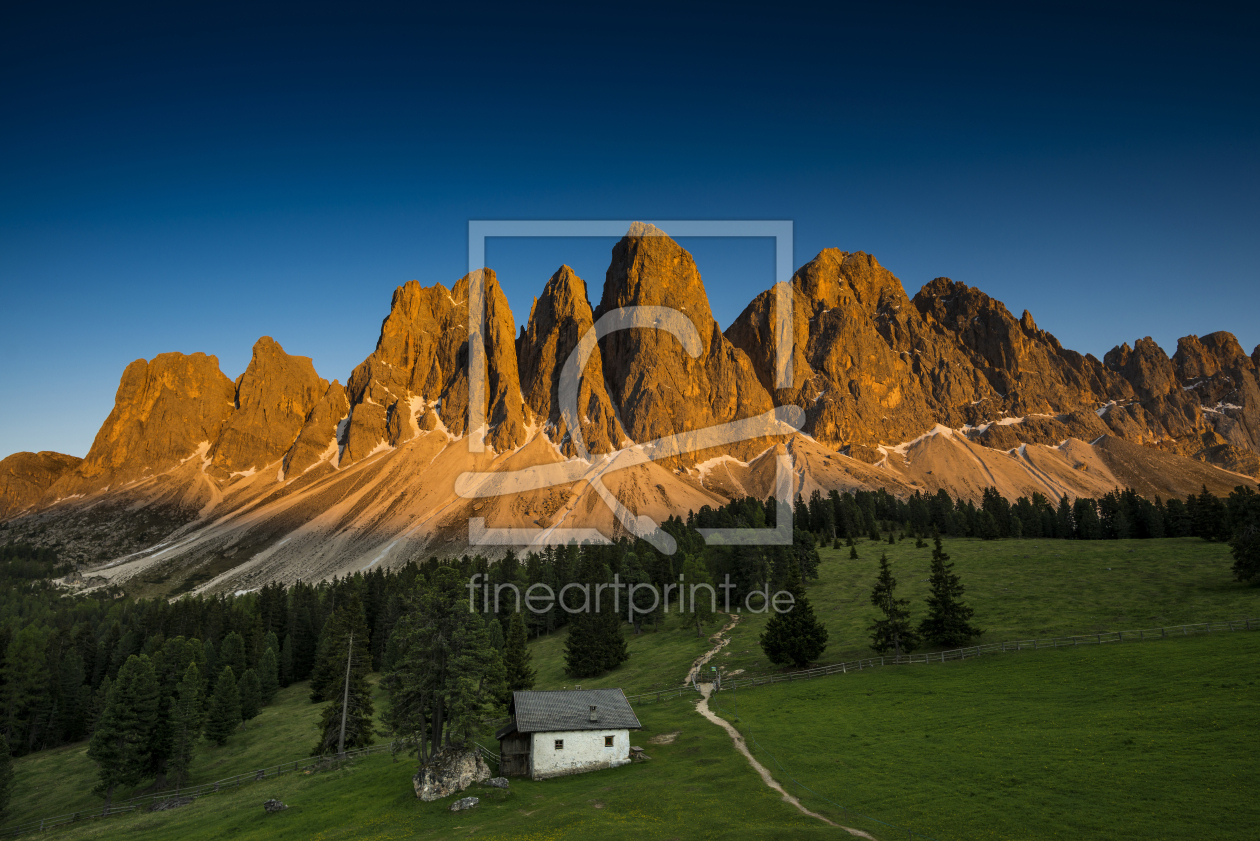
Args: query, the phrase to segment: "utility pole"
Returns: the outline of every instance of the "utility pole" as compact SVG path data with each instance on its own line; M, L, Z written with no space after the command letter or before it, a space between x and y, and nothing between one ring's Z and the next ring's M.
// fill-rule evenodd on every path
M353 631L350 632L344 689L343 692L343 707L342 711L337 755L339 759L344 759L345 755L344 744L348 705L349 687L353 649Z

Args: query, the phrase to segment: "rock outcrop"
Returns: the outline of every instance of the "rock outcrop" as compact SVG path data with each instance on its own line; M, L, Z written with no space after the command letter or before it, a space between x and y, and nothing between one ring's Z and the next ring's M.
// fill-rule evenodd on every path
M321 462L329 463L333 468L339 465L340 446L338 434L349 413L349 406L344 387L334 379L313 409L309 412L295 441L285 455L282 467L283 475L287 478L302 474Z
M484 278L485 330L479 338L486 350L486 442L499 451L523 445L528 423L517 370L514 321L494 273L488 269L482 274L464 276L450 291L440 284L422 288L416 280L397 288L375 351L355 369L346 386L352 412L342 442L342 464L356 462L385 444L394 448L422 432L444 427L454 438L467 434L468 400L469 287L474 277Z
M637 222L614 248L596 319L615 309L629 307L666 307L678 311L691 321L698 335L698 355L692 357L676 337L660 329L634 328L607 335L602 348L605 378L627 436L637 444L758 415L774 408L769 394L762 385L746 352L730 343L713 319L704 286L692 256L657 228ZM744 442L730 448L737 454L753 454L755 442ZM696 454L679 460L682 464L697 460Z
M425 764L421 766L413 778L413 785L417 798L426 801L432 801L463 791L472 784L490 779L491 773L487 764L478 751L447 748L438 752Z
M211 474L224 479L233 474L253 471L279 460L291 448L303 427L308 415L328 389L327 381L319 377L310 358L291 356L271 337L264 336L255 343L250 364L235 382L235 411L227 421L209 453Z
M95 490L159 474L193 457L199 450L207 453L235 409L235 386L219 369L217 357L204 354L164 353L150 361L136 360L126 367L116 394L114 408L100 429L86 458L73 470L63 475L44 496L47 500Z
M546 432L567 456L577 455L561 412L559 389L562 371L580 340L595 324L584 281L565 264L549 279L539 298L535 299L528 322L516 342L522 392L526 402L536 417L545 424ZM577 408L581 424L581 435L588 452L599 454L614 451L626 436L619 424L605 385L601 351L597 343L584 369L578 392Z
M76 468L82 460L77 457L49 451L43 451L38 453L24 452L16 453L0 460L0 520L13 516L36 505L59 478Z

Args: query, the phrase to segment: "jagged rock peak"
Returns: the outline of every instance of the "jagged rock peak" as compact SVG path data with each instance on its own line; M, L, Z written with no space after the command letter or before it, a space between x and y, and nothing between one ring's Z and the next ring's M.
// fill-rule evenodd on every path
M66 496L160 473L191 457L202 444L208 445L217 440L225 422L235 410L235 387L219 368L217 357L198 352L192 354L162 353L150 361L137 359L125 368L116 394L114 408L102 425L85 460L51 487L47 496Z
M667 235L649 234L648 226L632 226L631 231L615 245L595 319L619 307L654 306L672 308L691 320L699 336L700 354L693 359L674 336L660 329L630 329L611 334L603 342L604 371L612 399L621 409L621 420L630 439L639 443L682 432L707 428L717 424L766 412L772 407L770 397L760 383L746 354L729 343L713 318L704 286L692 256Z
M1150 336L1137 340L1132 348L1126 343L1114 348L1104 356L1104 365L1123 376L1132 386L1137 395L1144 400L1172 393L1178 388L1175 366L1166 354Z
M547 281L540 298L535 298L528 322L517 341L517 357L522 390L526 403L537 417L548 426L548 433L567 455L577 454L560 413L559 390L561 373L581 338L593 325L593 314L587 295L585 282L568 266L564 265ZM613 451L625 436L619 425L604 383L602 356L597 344L587 362L579 388L578 411L582 421L582 436L588 453L604 453Z
M285 456L282 468L284 478L292 478L305 472L321 462L337 468L340 460L340 443L337 439L338 428L349 412L349 405L344 387L336 379L328 386L319 401L307 416L299 434Z
M75 468L83 460L77 457L50 451L35 452L19 452L0 460L0 520L13 516L37 504L52 485L63 475Z
M317 375L310 357L291 356L271 337L263 336L254 345L250 363L235 383L235 410L210 452L211 473L219 478L260 468L283 457L297 438L308 415L328 389L328 382Z
M1238 366L1252 368L1252 361L1246 354L1233 334L1225 331L1218 331L1202 337L1191 335L1178 339L1178 348L1172 360L1176 367L1180 378L1183 382L1198 378L1212 377L1223 370Z

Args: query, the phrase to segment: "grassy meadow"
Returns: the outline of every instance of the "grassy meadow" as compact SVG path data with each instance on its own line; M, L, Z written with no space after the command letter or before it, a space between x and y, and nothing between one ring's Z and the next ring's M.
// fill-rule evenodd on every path
M1260 633L1241 633L993 655L963 662L873 669L843 676L719 693L712 707L759 743L752 751L792 793L798 793L771 755L800 782L835 803L936 838L1005 841L1058 838L1133 841L1205 838L1248 841L1260 835L1260 805L1254 796L1260 765L1256 749L1256 722L1260 719ZM845 812L802 790L804 804L841 822Z
M1254 757L1260 635L1236 633L1137 644L1027 652L924 667L900 667L721 694L721 707L800 779L834 802L939 839L1105 838L1116 839L1194 838L1205 825L1223 839L1260 837L1260 811L1246 795L1259 767ZM543 782L514 780L507 795L483 788L481 809L460 815L415 800L410 782L415 760L378 755L340 771L268 779L170 812L119 817L64 830L59 837L212 838L609 838L806 837L837 832L802 816L764 787L721 730L697 716L688 698L640 707L645 732L632 739L654 756L650 763ZM1260 616L1260 587L1237 584L1231 577L1228 547L1192 539L1087 542L1040 540L945 541L987 642ZM823 549L819 578L807 592L831 636L824 663L870 656L865 628L875 612L867 600L881 553L888 552L902 595L922 617L930 553L908 540L892 545L859 540L857 561L842 550ZM540 689L618 686L630 694L677 687L720 625L716 620L699 639L692 625L673 615L637 637L625 625L631 659L598 679L574 680L563 673L565 631L530 642ZM306 684L290 686L222 748L200 744L190 783L208 782L307 756L316 739L320 706L309 703ZM82 743L15 760L16 784L6 825L100 807L93 766ZM728 674L774 672L756 642L767 616L743 612L728 647L714 660ZM806 805L843 822L834 806L803 792ZM260 804L276 796L293 808L265 817ZM678 731L673 745L649 745L649 736ZM760 757L782 784L790 782L767 755ZM897 836L849 817L880 839Z

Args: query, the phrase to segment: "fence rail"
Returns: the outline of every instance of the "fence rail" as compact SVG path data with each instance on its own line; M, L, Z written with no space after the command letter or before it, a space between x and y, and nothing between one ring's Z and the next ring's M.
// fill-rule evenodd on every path
M238 788L244 783L266 780L283 774L305 771L336 759L336 755L323 755L283 763L239 774L213 782L176 788L157 793L138 796L97 808L83 810L0 829L0 838L18 836L26 833L52 829L79 822L133 812L178 799L200 797L221 791ZM392 742L344 752L347 760L392 751Z
M968 659L986 654L1113 643L1147 641L1179 636L1185 636L1224 632L1260 630L1260 619L1250 618L1217 622L1189 624L1127 631L1119 631L1051 638L998 642L940 652L872 657L793 672L740 679L723 679L722 690L732 690L775 683L790 682L890 665L923 664Z

